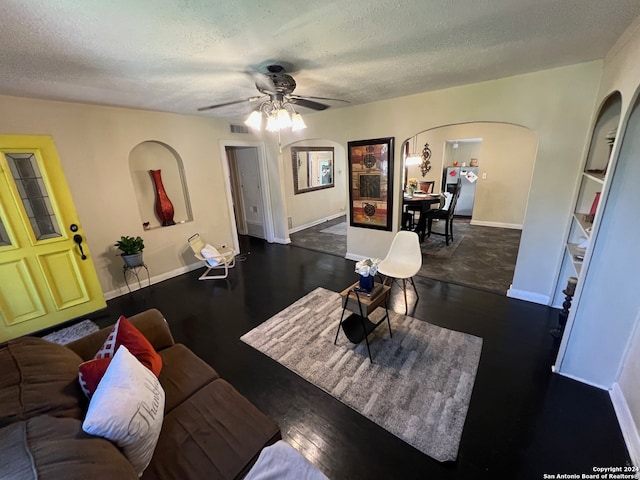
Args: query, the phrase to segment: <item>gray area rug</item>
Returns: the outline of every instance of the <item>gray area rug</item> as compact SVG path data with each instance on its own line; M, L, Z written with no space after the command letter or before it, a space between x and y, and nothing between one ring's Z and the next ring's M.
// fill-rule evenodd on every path
M100 329L95 323L90 320L84 320L74 325L53 332L43 337L42 338L51 342L64 345L70 343L94 332Z
M448 246L444 237L432 235L431 237L425 237L424 242L421 243L421 249L422 253L431 257L446 258L451 257L462 242L465 236L461 235L457 235L452 242L450 242Z
M335 225L328 228L326 228L319 231L322 233L327 233L337 235L346 236L347 234L347 224L346 222L342 222L340 223Z
M427 455L442 462L456 459L482 348L482 338L440 327L390 311L393 338L391 338L385 321L369 336L373 364L369 361L365 341L353 346L341 331L336 345L333 344L342 311L340 294L322 288L318 288L243 336L241 340L280 363ZM374 320L382 317L384 310L380 307L370 316Z

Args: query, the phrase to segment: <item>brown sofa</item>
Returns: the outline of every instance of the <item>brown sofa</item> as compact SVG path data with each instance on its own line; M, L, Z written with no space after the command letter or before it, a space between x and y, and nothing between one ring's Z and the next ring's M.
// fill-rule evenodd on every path
M0 464L0 478L77 479L137 478L136 473L117 447L109 441L85 434L81 428L88 403L79 387L77 377L79 363L93 357L109 333L110 326L66 346L57 345L38 338L25 337L0 345L0 450L2 457ZM165 414L161 432L151 463L144 472L142 479L227 479L242 478L255 462L261 450L281 438L279 427L261 412L203 361L183 345L175 343L165 320L159 310L151 309L128 319L146 336L162 357L163 366L159 379L165 391Z

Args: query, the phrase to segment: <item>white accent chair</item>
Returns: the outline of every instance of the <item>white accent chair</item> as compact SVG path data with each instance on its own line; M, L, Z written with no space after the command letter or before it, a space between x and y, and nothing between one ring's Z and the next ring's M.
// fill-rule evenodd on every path
M418 235L415 232L403 230L397 232L395 236L385 259L381 261L378 267L378 273L385 276L383 284L387 285L389 279L397 280L402 279L402 286L404 294L405 306L405 314L408 314L408 306L406 288L407 278L413 286L417 300L419 297L413 278L418 272L422 265L422 254Z
M227 278L229 269L235 267L235 253L233 249L226 247L217 248L204 242L197 233L188 238L188 243L192 250L195 257L204 262L207 269L199 278L199 280L218 279L222 279ZM222 270L217 274L208 274L213 270Z

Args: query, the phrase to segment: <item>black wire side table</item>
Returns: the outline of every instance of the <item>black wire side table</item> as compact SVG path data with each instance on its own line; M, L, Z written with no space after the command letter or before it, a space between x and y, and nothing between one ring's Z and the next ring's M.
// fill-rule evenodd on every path
M149 287L151 285L150 280L150 276L147 264L143 263L139 265L133 266L123 265L123 275L125 283L128 289L129 293L131 293L131 290L128 279L128 274L132 275L136 278L140 290L142 288L140 274L143 270L146 271L147 280Z
M336 343L341 327L348 340L355 344L359 343L364 339L366 342L370 362L373 364L368 337L376 328L386 320L388 325L390 337L392 338L387 301L391 287L380 283L374 283L374 287L370 295L358 289L359 281L352 285L339 294L343 297L343 310L334 341ZM369 319L369 315L377 308L383 305L384 303L385 314L380 320L374 323ZM344 320L344 315L347 310L353 313Z

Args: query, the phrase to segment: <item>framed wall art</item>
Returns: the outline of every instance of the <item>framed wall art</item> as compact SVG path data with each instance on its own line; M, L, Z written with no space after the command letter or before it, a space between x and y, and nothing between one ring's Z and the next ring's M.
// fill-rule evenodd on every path
M392 231L393 200L393 171L394 137L383 138L348 142L349 193L350 207L350 226Z

